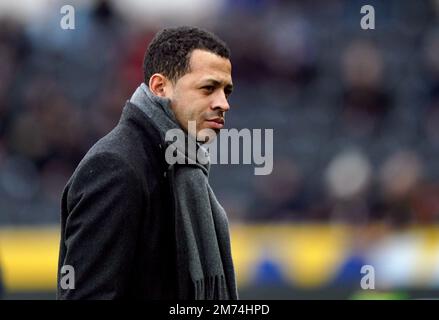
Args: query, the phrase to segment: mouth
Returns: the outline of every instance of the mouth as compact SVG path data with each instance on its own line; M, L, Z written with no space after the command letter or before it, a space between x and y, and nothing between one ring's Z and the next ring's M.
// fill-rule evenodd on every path
M211 127L214 129L220 129L224 127L224 123L225 123L224 119L219 117L217 117L215 118L206 120L206 121L209 125Z

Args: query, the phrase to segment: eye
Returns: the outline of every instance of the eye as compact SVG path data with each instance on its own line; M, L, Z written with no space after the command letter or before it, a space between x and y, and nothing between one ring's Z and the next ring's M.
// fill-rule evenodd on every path
M214 91L215 87L213 86L209 86L211 85L202 87L203 90L208 93L212 93Z

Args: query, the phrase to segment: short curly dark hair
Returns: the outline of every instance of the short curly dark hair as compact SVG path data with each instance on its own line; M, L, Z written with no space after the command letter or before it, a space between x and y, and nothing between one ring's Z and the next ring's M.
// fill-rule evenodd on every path
M195 27L184 26L180 27L163 29L157 33L150 43L146 51L143 64L144 80L147 86L151 76L156 73L162 74L175 83L178 79L189 71L189 62L191 52L196 49L200 49L212 52L224 58L230 59L230 50L225 42L211 32Z

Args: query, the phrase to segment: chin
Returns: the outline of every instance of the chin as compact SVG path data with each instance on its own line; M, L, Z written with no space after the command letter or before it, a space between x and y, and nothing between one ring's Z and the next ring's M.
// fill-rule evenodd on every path
M203 134L201 129L201 133L197 134L197 141L203 144L208 144L214 141L217 136L219 132L219 129L203 128L206 129L208 129L208 131L207 135L206 132L207 130L204 130L204 132Z

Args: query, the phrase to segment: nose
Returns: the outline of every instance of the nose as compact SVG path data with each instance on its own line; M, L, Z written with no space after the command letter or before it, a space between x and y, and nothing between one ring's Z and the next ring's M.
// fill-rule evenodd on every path
M230 108L227 98L224 92L220 92L214 101L213 106L213 110L215 110L219 109L224 112L228 111Z

